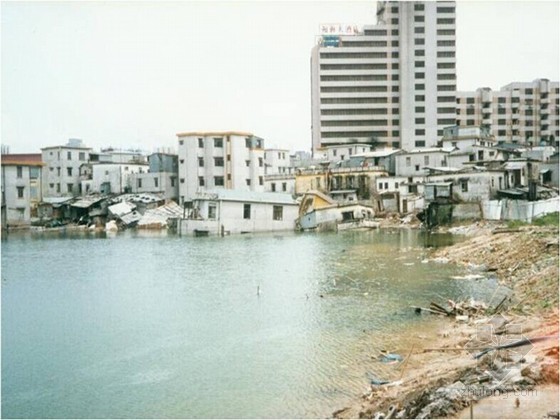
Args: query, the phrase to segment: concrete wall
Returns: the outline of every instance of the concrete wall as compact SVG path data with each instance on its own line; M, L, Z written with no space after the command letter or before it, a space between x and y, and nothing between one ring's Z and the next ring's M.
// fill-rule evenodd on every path
M298 216L298 207L295 203L294 205L265 203L200 200L196 202L202 220L192 219L180 220L180 230L183 235L194 235L194 230L208 230L210 235L220 235L222 227L226 233L234 234L248 232L252 233L257 232L290 231L295 229L295 221ZM282 220L274 220L273 216L274 206L279 206L283 208ZM215 219L208 219L209 213L209 206L216 206L216 215ZM244 219L244 204L250 205L250 219Z
M499 200L486 200L482 202L482 211L485 219L494 220L520 220L530 222L534 219L549 213L558 212L560 209L560 197L555 197L551 199L531 202L522 200L511 200L507 199Z
M181 202L194 198L197 192L212 189L228 189L265 192L264 177L265 173L263 140L248 133L235 133L188 133L178 135L179 179L179 194ZM224 186L215 185L216 177L223 177ZM223 158L223 166L217 166L215 158ZM222 138L222 147L216 146L215 138ZM251 147L247 147L247 141L251 140ZM199 158L202 158L203 166L199 165ZM199 147L199 139L201 139L202 147ZM258 140L260 146L256 145Z
M5 223L12 226L17 225L30 225L32 217L37 217L36 211L37 205L42 199L42 189L41 176L43 168L35 166L33 167L21 165L21 177L18 177L18 166L14 165L2 165L2 175L1 179L2 183L3 202L5 214ZM19 197L19 191L22 191L22 197Z
M151 172L147 173L134 173L130 175L132 192L135 193L163 193L166 200L167 199L178 200L178 186L179 182L177 178L177 173L175 172L170 173L166 172L158 172L154 173Z
M81 194L80 166L84 163L88 162L91 149L87 148L74 148L65 146L55 147L42 149L42 161L47 165L44 169L43 182L43 186L44 196L49 197L72 196L76 196ZM70 168L71 174L68 173Z
M264 153L265 163L265 172L267 175L276 174L288 174L293 172L290 162L290 157L289 150L285 149L266 149Z
M505 176L504 172L498 171L471 173L440 175L433 175L428 177L428 182L453 182L453 197L457 200L467 202L471 201L476 202L493 198L500 188L504 188Z
M295 194L296 179L294 175L269 175L265 177L265 192L281 192L291 194Z
M482 209L480 203L462 203L460 204L455 204L453 207L453 220L465 220L482 219Z
M396 165L395 170L395 175L408 177L411 176L419 176L426 175L429 171L423 169L424 167L429 166L434 167L447 166L449 153L440 151L435 152L427 151L423 153L406 153L400 154L395 157L395 161Z
M108 183L110 184L110 193L124 193L126 188L132 191L133 185L131 175L135 173L146 173L148 169L148 165L146 164L140 165L127 163L125 164L103 163L92 165L93 174L92 179L92 186L93 192L101 192L103 184Z

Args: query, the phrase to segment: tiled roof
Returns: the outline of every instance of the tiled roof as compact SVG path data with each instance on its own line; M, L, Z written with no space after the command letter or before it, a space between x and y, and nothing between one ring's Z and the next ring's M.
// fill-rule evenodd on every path
M1 161L2 165L40 166L43 166L44 164L42 161L42 155L39 153L35 154L1 154Z

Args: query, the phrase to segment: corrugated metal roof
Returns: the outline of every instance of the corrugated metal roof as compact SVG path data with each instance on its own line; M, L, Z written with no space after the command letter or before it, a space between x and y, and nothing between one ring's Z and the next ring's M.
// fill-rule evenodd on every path
M103 196L87 196L82 198L71 204L72 207L83 208L87 208L105 199L107 197Z
M136 209L136 205L126 202L121 202L108 207L108 210L114 215L118 217L121 217L131 212Z
M183 208L176 203L172 201L168 203L155 209L148 210L140 219L138 222L138 227L153 225L167 226L167 220L170 218L183 217Z
M55 205L59 205L64 204L74 199L74 197L43 197L42 203L43 202L49 204Z
M141 220L142 216L139 212L135 211L134 211L127 214L120 216L121 221L127 225L130 225Z

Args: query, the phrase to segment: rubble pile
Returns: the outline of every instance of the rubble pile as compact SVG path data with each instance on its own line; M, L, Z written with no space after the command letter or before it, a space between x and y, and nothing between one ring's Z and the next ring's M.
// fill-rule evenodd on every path
M527 313L538 313L549 308L558 307L558 280L559 276L558 229L551 227L523 226L519 228L501 231L494 228L493 233L472 237L468 240L434 252L432 258L446 258L449 262L469 267L476 265L487 271L491 271L500 279L500 283L513 289L515 298L510 308Z
M484 416L486 403L498 408L510 392L535 390L539 392L537 405L540 412L518 411L530 416L557 418L558 403L541 396L540 387L552 387L552 395L558 395L558 289L559 265L557 228L530 226L523 226L515 229L503 228L481 229L465 241L446 248L434 250L429 259L462 265L481 274L491 272L499 279L501 292L505 285L509 292L502 297L490 300L488 304L472 300L461 301L433 302L426 308L415 307L415 311L440 315L442 322L454 318L445 329L429 338L425 338L432 348L417 346L411 356L404 360L409 363L405 376L401 370L396 379L380 378L363 397L360 403L333 413L334 418L432 418L451 417L465 410L477 409L477 416ZM519 402L512 396L508 404L517 409ZM461 281L477 281L473 276L467 276ZM485 337L481 330L484 326L489 335ZM492 396L478 407L477 402ZM459 230L455 233L466 234L467 230Z

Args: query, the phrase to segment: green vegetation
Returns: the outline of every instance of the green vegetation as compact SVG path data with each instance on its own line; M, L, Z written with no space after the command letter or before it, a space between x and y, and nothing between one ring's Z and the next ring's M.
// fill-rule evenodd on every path
M537 226L556 226L556 227L560 226L559 219L559 212L553 212L555 213L550 213L540 217L533 220L531 224L523 221L516 220L512 221L508 221L508 228L518 228L524 226L532 225Z
M533 225L540 226L559 226L559 212L554 212L533 220Z

